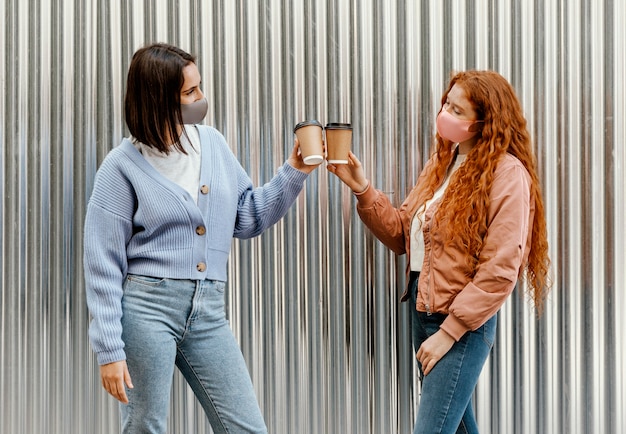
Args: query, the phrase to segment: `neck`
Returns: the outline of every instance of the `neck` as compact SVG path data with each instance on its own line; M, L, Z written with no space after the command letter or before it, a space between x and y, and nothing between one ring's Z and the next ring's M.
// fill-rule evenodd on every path
M473 138L466 141L459 143L458 148L458 153L461 154L468 154L474 146L476 144L477 140L476 138Z

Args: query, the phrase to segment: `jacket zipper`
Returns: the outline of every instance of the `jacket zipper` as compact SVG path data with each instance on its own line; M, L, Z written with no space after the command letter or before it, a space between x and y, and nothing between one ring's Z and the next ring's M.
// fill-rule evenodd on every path
M431 239L431 247L429 251L429 269L428 284L427 286L428 290L427 297L425 301L425 305L427 313L427 317L432 315L431 304L430 305L432 290L431 286L432 278L432 237Z

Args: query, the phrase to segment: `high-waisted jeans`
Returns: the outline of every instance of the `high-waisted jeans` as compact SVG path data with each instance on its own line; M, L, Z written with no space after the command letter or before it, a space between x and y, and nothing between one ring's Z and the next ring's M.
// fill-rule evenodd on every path
M492 348L496 333L497 315L493 315L480 329L466 333L435 366L427 376L423 375L421 366L418 361L421 378L421 394L414 434L479 434L472 406L471 398L484 364ZM426 339L438 331L441 324L446 318L445 314L429 314L415 310L418 278L412 274L410 284L411 297L410 302L412 331L415 353Z
M124 285L122 326L128 367L134 388L127 390L129 405L121 405L123 433L165 433L174 368L175 364L188 382L205 411L215 433L267 433L266 428L243 356L225 317L224 282L163 279L142 276L128 275Z

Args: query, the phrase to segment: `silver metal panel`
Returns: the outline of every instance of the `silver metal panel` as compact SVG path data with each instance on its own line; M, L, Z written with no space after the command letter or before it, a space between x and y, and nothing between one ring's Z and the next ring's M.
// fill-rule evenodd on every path
M620 0L501 0L384 0L233 0L126 1L0 0L0 173L0 276L0 433L111 433L119 431L118 405L102 389L87 338L88 319L82 276L82 223L95 172L107 152L126 134L122 106L126 72L132 53L147 41L168 41L196 54L210 105L206 122L220 129L255 183L267 182L292 149L294 124L304 119L354 123L354 147L374 185L400 205L428 156L440 97L452 69L496 69L513 83L524 107L536 148L546 205L554 287L544 315L538 319L519 288L502 309L497 342L480 379L474 401L482 433L621 433L626 431L626 336L620 320L626 308L626 148L626 59L626 3ZM229 267L228 315L247 362L271 433L411 433L420 395L408 330L408 306L398 303L404 284L405 259L392 254L370 235L356 216L352 194L322 167L312 174L290 213L258 239L234 242ZM169 430L178 433L209 433L211 428L190 390L178 374L174 378Z

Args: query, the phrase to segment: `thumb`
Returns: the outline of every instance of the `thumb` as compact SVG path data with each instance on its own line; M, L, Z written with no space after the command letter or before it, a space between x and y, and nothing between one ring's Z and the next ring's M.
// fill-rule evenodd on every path
M127 386L132 389L134 387L132 383L132 380L127 367L125 367L124 372L124 381Z

